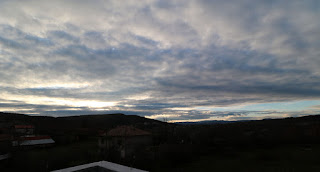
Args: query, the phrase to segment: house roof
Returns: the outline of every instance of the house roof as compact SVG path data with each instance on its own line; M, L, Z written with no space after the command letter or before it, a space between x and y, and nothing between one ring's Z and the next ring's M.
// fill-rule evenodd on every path
M21 142L20 144L21 146L36 145L42 145L51 144L55 143L55 141L51 139L42 139L40 140L26 140Z
M132 126L120 126L110 130L107 134L107 136L139 136L146 135L150 135L152 134L148 132L134 127Z
M24 136L26 137L21 137L22 140L40 140L47 139L51 139L51 137L49 136Z
M18 146L18 145L22 146L39 145L52 144L56 142L49 136L29 136L27 137L20 137L19 140L13 141L13 146Z
M53 171L51 172L70 172L83 171L94 168L100 168L95 171L104 171L102 170L113 172L148 172L143 170L142 170L117 164L106 161L100 161L98 162L97 162L81 165L64 169Z
M31 129L35 127L32 125L14 125L14 128L19 129L23 129L28 128L29 129L30 128Z
M6 159L10 158L11 156L11 154L9 153L5 153L7 154L0 154L0 161Z

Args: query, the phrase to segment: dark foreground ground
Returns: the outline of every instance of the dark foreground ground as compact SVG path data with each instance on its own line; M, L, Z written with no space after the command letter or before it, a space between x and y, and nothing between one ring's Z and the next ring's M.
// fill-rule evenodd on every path
M129 117L122 115L64 118L58 119L29 117L18 115L13 120L10 114L1 119L4 125L10 123L15 124L21 122L36 125L38 133L49 134L57 143L47 148L16 149L11 150L12 158L0 161L0 172L11 171L20 171L45 172L74 166L104 160L150 171L160 172L167 171L171 172L182 171L212 171L253 172L257 171L268 172L293 172L320 171L320 116L313 116L273 120L251 121L218 124L194 125L182 125L170 124L147 120L139 117ZM143 151L136 151L134 157L125 160L116 158L111 155L102 155L98 153L98 138L97 131L109 129L118 125L131 125L152 133L152 145L147 146Z
M210 171L251 172L259 171L264 172L291 172L320 171L320 144L307 145L285 145L269 148L249 148L241 149L227 148L223 150L217 150L217 152L205 155L192 157L192 155L189 160L184 160L182 161L178 159L174 160L170 158L166 159L160 159L150 164L145 164L148 170L158 172L169 171L167 172L186 171ZM101 160L98 156L95 150L96 146L95 142L86 142L60 147L54 147L46 149L29 150L15 154L15 155L6 166L2 166L1 171L49 171L69 167ZM143 168L144 165L139 164ZM132 165L135 166L134 162Z
M153 171L167 171L171 172L182 171L190 172L199 171L216 171L239 172L301 172L311 171L310 172L320 171L320 161L319 157L320 151L320 145L283 145L278 147L270 148L258 148L238 150L230 150L223 152L219 153L200 157L195 159L188 163L184 164L180 164L175 167L167 168L162 168L156 169Z

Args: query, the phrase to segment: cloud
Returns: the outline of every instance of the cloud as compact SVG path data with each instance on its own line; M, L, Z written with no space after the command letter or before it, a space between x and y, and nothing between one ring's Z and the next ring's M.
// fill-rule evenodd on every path
M3 109L50 115L105 112L124 112L146 116L156 116L171 115L171 120L204 120L216 116L225 117L229 112L218 113L214 111L203 112L195 109L202 107L228 107L237 105L276 102L286 102L304 100L320 100L319 42L320 38L319 3L313 0L303 1L262 1L240 0L227 2L218 0L212 1L201 0L175 1L129 1L125 3L118 1L57 1L51 2L35 1L0 1L0 9L2 13L0 17L0 79L1 97L10 102L3 102ZM30 103L30 97L37 100L87 102L118 102L115 106L96 109L91 106L73 108L69 104L43 105L41 101ZM21 111L27 104L29 111ZM262 112L252 112L260 116ZM230 114L239 114L236 110ZM281 116L280 112L274 114ZM308 113L313 115L315 111Z

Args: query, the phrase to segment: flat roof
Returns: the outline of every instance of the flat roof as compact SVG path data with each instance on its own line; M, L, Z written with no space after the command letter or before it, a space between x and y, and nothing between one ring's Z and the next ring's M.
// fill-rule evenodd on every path
M4 154L0 155L0 160L2 160L7 159L11 157L11 154L9 153Z
M35 127L32 125L14 125L14 128L19 129L26 129L29 128L27 129L32 129Z
M30 136L28 137L21 137L20 139L12 141L12 145L15 146L24 146L35 145L39 145L52 144L56 142L49 136Z
M93 172L102 172L100 171L107 172L148 172L143 170L142 170L125 166L123 165L118 164L109 162L107 161L101 161L97 162L86 164L68 168L52 171L53 172L84 172L88 171Z

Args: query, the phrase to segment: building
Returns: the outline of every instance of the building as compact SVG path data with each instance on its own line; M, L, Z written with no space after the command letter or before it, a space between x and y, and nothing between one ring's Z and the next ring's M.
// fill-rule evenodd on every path
M142 170L117 164L106 161L101 161L97 162L81 165L64 169L56 170L51 172L148 172L143 170Z
M11 143L13 147L45 147L53 145L56 142L49 136L43 136L35 135L35 127L32 125L15 125L11 128L13 128L13 130L12 132L13 138Z
M140 152L147 147L152 145L152 136L149 132L136 128L132 126L119 126L119 127L112 129L111 130L100 137L98 143L99 149L101 153L107 152L108 153L115 153L117 157L118 156L123 159L126 158L130 158L134 156L138 153Z
M17 146L32 147L36 147L34 146L41 147L45 147L53 145L56 142L49 136L23 136L18 138L17 138L13 141L12 142L12 146L17 147Z
M35 127L32 125L14 125L13 128L14 131L13 132L17 135L33 135L35 132Z

